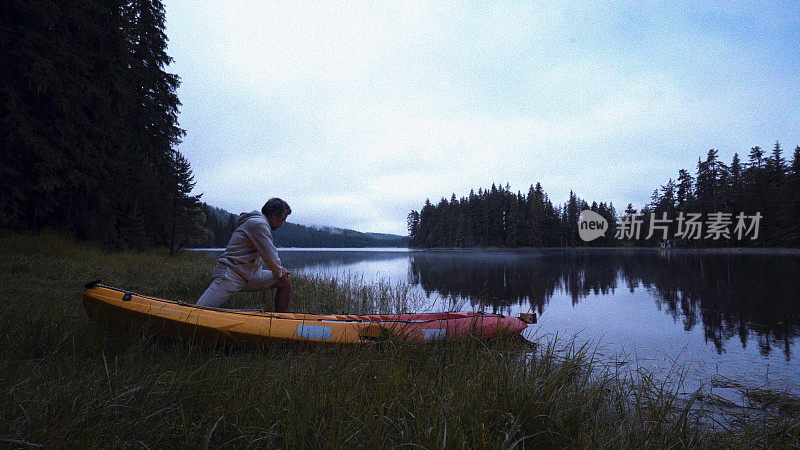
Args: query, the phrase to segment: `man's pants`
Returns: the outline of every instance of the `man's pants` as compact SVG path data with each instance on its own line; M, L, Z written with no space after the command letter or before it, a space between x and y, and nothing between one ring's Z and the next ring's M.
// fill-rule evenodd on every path
M231 269L219 263L212 272L212 283L196 303L200 306L218 307L228 301L233 294L240 291L247 292L260 291L269 289L275 284L276 279L271 271L265 270L261 270L257 271L249 282L244 279Z

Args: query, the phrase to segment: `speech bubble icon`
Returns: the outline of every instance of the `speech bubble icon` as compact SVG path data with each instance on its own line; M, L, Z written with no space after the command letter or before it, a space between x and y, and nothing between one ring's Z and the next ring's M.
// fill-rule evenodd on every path
M579 235L582 240L586 242L592 241L604 235L608 228L608 222L602 215L590 210L583 210L580 214L579 218L578 229Z

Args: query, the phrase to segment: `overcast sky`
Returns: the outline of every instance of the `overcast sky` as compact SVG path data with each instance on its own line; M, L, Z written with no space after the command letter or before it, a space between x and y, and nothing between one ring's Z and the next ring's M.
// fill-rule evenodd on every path
M508 182L514 192L539 181L555 203L564 203L571 189L587 201L612 201L619 211L629 203L641 208L654 190L683 168L695 169L697 158L714 147L728 163L735 151L745 155L755 145L770 148L780 140L787 158L800 142L800 2L721 2L714 7L701 2L499 2L447 3L218 1L212 2L165 0L170 55L176 60L167 70L182 77L180 123L187 133L180 149L191 163L202 200L236 213L258 209L268 197L281 196L293 207L290 222L405 235L406 213L440 197L467 196L470 190Z

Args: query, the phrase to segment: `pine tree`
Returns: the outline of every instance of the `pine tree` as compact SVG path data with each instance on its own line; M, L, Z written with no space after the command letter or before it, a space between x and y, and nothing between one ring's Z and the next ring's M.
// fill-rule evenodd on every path
M783 176L785 172L785 161L782 155L782 149L778 141L776 141L770 156L767 161L767 165L773 176L779 178Z
M520 195L512 195L508 198L507 221L505 232L504 247L516 248L525 245L522 243L523 233L523 212L520 203Z
M786 173L786 167L780 144L776 142L770 155L766 161L763 175L764 177L764 196L761 201L760 211L764 217L762 227L764 240L771 245L780 245L780 242L784 240L784 230L790 225L784 221L785 217L783 211L784 186Z
M433 222L435 209L428 198L420 212L420 223L418 231L418 237L415 241L416 245L423 247L431 247L435 246L435 242L431 238L431 230L434 226Z
M717 211L718 207L719 173L718 169L717 150L711 149L708 153L705 161L698 160L695 193L699 211L704 214Z
M671 217L676 209L676 183L670 178L667 184L662 186L661 187L658 205L656 210L659 212L667 212Z
M754 146L756 147L752 147L749 156L751 166L759 168L761 167L763 155L763 150L758 146Z
M419 228L420 216L418 211L412 210L407 217L407 229L412 243L414 243L415 238L417 234Z
M206 219L199 202L200 195L190 195L195 185L194 179L188 161L177 151L172 151L171 183L169 187L172 194L171 202L169 206L168 214L170 218L170 234L168 244L170 255L174 255L179 250L190 240L192 236L204 235L208 231L202 226Z
M742 210L744 195L744 190L743 171L738 153L734 153L734 156L730 168L729 201L728 201L730 208L734 213Z
M744 191L741 208L746 214L753 214L761 211L764 199L767 194L768 184L768 176L762 161L763 151L757 146L751 149L748 163L743 171L742 179Z
M682 211L687 211L691 206L694 200L694 179L690 173L686 170L682 169L679 172L676 196L677 208Z
M156 231L156 236L162 235L160 245L170 245L172 224L169 216L162 213L170 208L175 186L181 183L175 170L176 160L174 147L179 144L184 131L178 127L177 116L180 103L176 95L179 79L176 75L168 73L163 69L173 61L166 53L167 39L165 32L165 12L160 0L131 0L123 7L122 12L129 66L128 81L132 93L127 112L134 134L130 136L134 151L142 156L144 163L139 171L130 175L138 178L133 181L139 186L137 196L146 198L146 213L149 229Z
M782 221L786 226L783 236L783 244L788 246L795 247L800 246L800 146L795 148L790 166L787 174L783 197Z
M528 225L528 238L527 245L534 247L541 247L545 245L545 232L547 224L547 219L545 213L544 194L540 183L537 182L535 188L531 185L528 196L528 213L527 217Z
M565 245L572 247L575 246L578 229L578 221L580 212L579 209L579 200L573 191L570 191L568 202L565 205L565 221L566 225L565 234Z

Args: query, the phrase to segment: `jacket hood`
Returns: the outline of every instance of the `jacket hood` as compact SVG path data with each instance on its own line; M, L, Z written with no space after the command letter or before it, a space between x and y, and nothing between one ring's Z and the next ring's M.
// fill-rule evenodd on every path
M251 211L253 212L241 213L237 221L237 226L241 225L246 221L250 219L255 217L257 218L259 217L265 220L266 220L265 216L259 211Z

